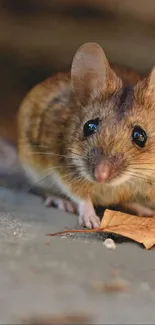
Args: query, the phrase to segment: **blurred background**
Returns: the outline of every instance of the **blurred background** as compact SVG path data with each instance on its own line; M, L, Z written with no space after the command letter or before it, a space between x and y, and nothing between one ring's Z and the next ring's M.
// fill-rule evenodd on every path
M132 68L144 74L149 71L155 63L155 0L24 0L0 0L0 114L0 136L15 143L17 139L16 120L16 114L20 103L27 91L34 85L58 71L65 71L69 69L74 54L78 47L85 42L92 41L98 42L104 49L108 58L111 63L120 64Z

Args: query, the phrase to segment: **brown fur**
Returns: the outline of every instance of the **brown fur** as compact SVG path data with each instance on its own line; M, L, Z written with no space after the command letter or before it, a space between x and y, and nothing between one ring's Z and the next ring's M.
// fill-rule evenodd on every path
M154 169L155 163L155 139L154 124L155 108L150 99L150 92L147 97L145 94L149 87L149 79L147 78L139 83L134 89L133 86L142 78L139 74L120 68L120 71L115 65L112 71L105 56L102 61L103 52L98 49L96 59L94 59L96 54L90 54L91 47L87 51L94 67L94 71L89 69L89 62L86 55L84 64L80 70L79 62L73 59L72 72L72 79L69 74L58 74L38 85L28 94L21 105L18 117L19 139L18 149L21 162L31 167L40 177L51 167L57 172L64 185L69 189L69 193L73 193L77 197L85 199L89 196L94 204L119 204L126 201L138 200L140 196L144 197L144 185L147 195L154 197L155 192L150 185L153 173L150 168L150 160ZM128 181L116 186L103 185L91 180L91 181L80 172L79 161L88 164L88 156L93 148L100 148L105 159L110 163L116 156L116 167L114 161L113 164L118 174L125 173L127 168L132 174L132 182ZM142 149L138 148L132 143L131 136L134 125L140 125L148 134L148 140L146 146ZM96 135L85 141L83 137L83 127L84 123L97 117L101 119L99 130ZM122 80L115 75L114 69L118 75L122 76ZM82 167L87 175L88 173L87 167ZM125 80L129 81L130 87L126 86ZM101 58L100 67L98 63L98 57ZM73 163L72 154L76 160ZM82 52L85 57L86 52ZM54 191L53 187L50 191Z

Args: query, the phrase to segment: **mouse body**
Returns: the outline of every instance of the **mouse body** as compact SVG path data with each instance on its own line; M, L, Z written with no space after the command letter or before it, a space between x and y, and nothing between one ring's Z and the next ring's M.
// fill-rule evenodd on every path
M94 209L94 205L102 205L106 206L121 205L134 211L140 215L154 215L152 208L141 205L142 199L154 196L152 173L154 164L153 159L155 151L154 140L155 133L154 122L153 86L155 73L153 69L151 74L140 81L135 85L125 83L110 66L102 48L97 43L86 43L77 50L72 62L71 73L59 73L46 80L33 88L24 99L20 107L18 115L18 152L21 163L32 184L43 189L48 196L46 204L53 204L61 209L79 214L79 224L91 228L99 228L100 221Z

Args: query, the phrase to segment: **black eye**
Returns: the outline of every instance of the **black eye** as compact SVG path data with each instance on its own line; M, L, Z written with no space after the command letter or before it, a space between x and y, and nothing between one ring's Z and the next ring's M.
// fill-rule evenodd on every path
M138 146L142 148L142 146L143 148L147 140L147 135L145 131L139 126L135 126L133 131L132 134L132 139L134 143Z
M95 118L97 119L87 121L85 124L83 129L84 137L86 137L90 136L96 132L99 124L99 118Z

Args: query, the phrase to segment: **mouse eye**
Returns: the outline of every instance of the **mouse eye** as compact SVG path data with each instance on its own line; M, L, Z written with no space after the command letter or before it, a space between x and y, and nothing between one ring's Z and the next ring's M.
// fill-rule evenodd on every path
M132 141L138 146L142 148L142 146L143 148L147 140L147 135L145 131L139 126L135 126L132 133Z
M96 132L99 124L99 118L95 118L97 119L90 120L86 122L83 129L84 137L86 137L90 136Z

